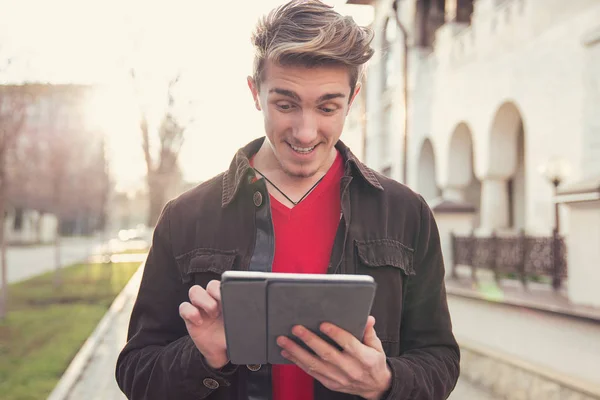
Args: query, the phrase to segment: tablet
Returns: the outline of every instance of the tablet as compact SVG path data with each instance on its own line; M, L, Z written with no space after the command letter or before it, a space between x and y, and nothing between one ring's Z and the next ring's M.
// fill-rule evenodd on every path
M221 288L222 306L229 360L234 364L287 364L291 362L281 356L281 348L275 343L278 336L287 336L309 350L290 333L294 325L303 325L337 347L333 341L319 331L320 323L330 322L349 332L362 342L365 325L371 309L376 289L376 284L371 276L361 275L317 274L297 274L239 271L227 271L222 274Z

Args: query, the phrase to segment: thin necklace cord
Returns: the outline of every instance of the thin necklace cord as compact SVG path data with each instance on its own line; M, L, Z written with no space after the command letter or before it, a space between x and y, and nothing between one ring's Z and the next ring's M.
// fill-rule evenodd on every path
M255 168L253 169L260 175L272 186L291 203L295 206L298 204L308 196L323 179L326 176L324 175L305 193L298 201L294 201L289 197L261 172Z

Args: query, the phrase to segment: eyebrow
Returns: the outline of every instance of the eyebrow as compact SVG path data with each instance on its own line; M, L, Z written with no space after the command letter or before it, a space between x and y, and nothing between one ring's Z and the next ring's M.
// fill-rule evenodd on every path
M300 96L293 91L285 89L277 88L269 89L269 93L276 93L284 96L289 97L297 101L301 101ZM346 95L342 93L328 93L321 96L317 99L317 102L321 102L338 98L346 98Z

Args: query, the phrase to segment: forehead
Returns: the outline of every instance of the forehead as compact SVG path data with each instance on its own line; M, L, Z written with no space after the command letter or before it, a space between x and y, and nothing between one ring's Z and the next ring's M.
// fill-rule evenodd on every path
M297 65L282 65L271 62L267 62L263 70L261 86L265 89L265 93L269 93L269 89L275 87L288 90L292 90L302 96L310 97L314 95L318 97L322 94L334 91L349 95L350 89L350 75L347 67L341 66L330 66L308 67Z

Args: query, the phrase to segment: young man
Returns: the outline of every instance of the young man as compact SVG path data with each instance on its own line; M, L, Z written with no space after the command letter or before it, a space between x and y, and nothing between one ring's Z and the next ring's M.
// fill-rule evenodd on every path
M422 198L406 187L365 167L339 139L350 107L360 88L357 84L362 67L372 55L372 33L318 1L293 1L279 8L260 21L252 40L256 48L255 71L247 80L256 108L263 113L266 136L245 146L236 155L229 170L167 204L156 228L130 325L128 342L117 361L117 382L130 399L272 399L276 400L313 399L445 399L455 386L459 372L459 350L452 333L443 280L444 270L438 232L431 212ZM378 288L362 342L329 323L320 328L344 349L343 353L300 326L291 332L315 351L315 356L283 337L278 342L284 355L295 364L282 366L260 365L237 366L229 363L220 306L220 273L230 269L307 273L369 274L375 278Z

